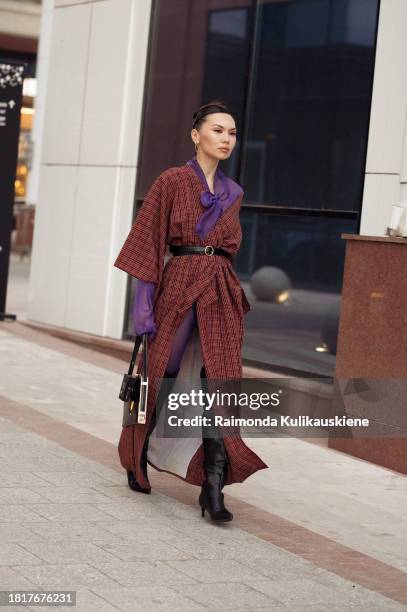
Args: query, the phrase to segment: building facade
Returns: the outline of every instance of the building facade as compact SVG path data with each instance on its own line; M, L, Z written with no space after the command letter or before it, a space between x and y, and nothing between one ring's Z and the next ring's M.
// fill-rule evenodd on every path
M238 143L230 159L220 164L223 171L241 184L245 192L241 216L244 238L235 266L253 308L246 317L244 361L266 368L282 368L329 375L333 373L345 247L341 232L384 235L392 205L406 199L407 147L406 137L407 79L403 66L407 48L407 5L404 0L212 0L94 0L56 0L44 13L41 35L51 38L46 64L42 129L43 146L37 150L38 194L30 284L29 319L111 338L131 337L131 306L136 282L112 266L141 202L155 177L167 167L185 163L194 153L190 135L193 111L212 98L223 98L233 110L238 130Z

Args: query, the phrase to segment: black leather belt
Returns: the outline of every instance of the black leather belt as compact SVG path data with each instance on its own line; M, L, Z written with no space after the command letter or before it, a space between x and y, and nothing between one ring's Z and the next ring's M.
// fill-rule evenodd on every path
M170 245L170 252L175 255L199 254L208 256L215 255L221 255L231 259L232 256L226 251L220 248L216 248L211 245L202 246L184 245Z

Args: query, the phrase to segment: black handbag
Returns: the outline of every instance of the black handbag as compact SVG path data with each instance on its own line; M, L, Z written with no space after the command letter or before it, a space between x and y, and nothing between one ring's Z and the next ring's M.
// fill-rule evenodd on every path
M147 402L148 392L147 359L147 334L143 334L136 336L135 343L129 368L128 373L124 374L119 396L120 399L124 402L122 426L126 427L137 423L142 424L146 423ZM135 365L136 357L142 341L142 370L134 374L133 371Z

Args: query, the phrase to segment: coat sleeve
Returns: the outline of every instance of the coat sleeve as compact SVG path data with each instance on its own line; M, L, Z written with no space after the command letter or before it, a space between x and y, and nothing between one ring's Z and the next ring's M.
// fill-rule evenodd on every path
M170 214L172 201L170 180L167 171L163 171L155 181L147 194L130 231L115 261L114 266L137 278L149 283L155 283L159 286L161 281L167 244Z

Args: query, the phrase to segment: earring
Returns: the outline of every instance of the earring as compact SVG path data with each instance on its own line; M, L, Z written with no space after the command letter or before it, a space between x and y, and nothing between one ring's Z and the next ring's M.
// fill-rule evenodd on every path
M200 143L196 143L195 141L195 152L197 152L199 144Z

